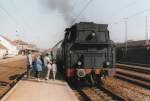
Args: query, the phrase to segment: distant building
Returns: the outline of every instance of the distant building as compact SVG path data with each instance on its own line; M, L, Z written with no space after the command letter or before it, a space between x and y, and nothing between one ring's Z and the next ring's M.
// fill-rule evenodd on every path
M19 50L19 54L25 54L27 50L34 51L38 50L37 49L36 45L30 44L22 40L14 40L13 43L14 44L16 45L18 50Z
M4 57L6 54L7 56L7 48L1 44L0 45L0 59Z
M130 45L130 47L133 46L137 46L146 45L150 45L146 43L146 40L139 40L137 41L129 40L128 39L127 44L128 48ZM120 46L125 47L125 44L127 43L124 42L120 43L116 43L117 47L122 47Z
M21 40L14 40L13 43L14 44L16 45L18 50L23 50L27 48L28 47L28 43Z
M11 40L4 36L0 35L0 43L3 47L4 45L3 49L4 47L8 50L7 51L8 56L13 56L18 55L18 50L16 46L15 47L15 43L14 45L13 42Z

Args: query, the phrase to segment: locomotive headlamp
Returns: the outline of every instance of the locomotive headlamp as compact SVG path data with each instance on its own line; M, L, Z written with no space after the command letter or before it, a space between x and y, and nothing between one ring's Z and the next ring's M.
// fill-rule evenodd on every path
M108 67L110 64L110 62L107 61L106 64Z
M70 54L72 54L72 51L69 51Z
M95 37L96 34L94 33L92 33L92 37Z
M80 61L79 60L77 64L80 66L82 65L82 62Z

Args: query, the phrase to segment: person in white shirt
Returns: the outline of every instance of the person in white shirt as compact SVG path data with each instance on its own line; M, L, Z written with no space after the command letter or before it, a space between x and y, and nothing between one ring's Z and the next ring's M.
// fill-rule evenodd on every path
M48 80L49 79L50 71L51 70L50 67L50 62L52 64L49 57L49 56L48 52L44 57L44 70L43 70L46 75L45 74L45 79ZM49 64L49 68L48 66Z
M52 62L50 62L52 61L48 62L47 67L47 71L46 80L49 80L50 73L52 69Z
M44 57L44 67L47 68L48 61L49 63L50 61L49 54L47 53Z
M32 65L32 60L33 62L31 51L28 51L27 58L27 78L29 78L31 73Z
M54 81L56 78L57 68L56 61L54 59L52 66L53 77Z

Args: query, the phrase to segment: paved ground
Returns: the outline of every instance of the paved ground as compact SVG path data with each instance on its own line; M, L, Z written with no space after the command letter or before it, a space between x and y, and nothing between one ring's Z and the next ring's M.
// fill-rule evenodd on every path
M56 78L57 80L55 81L51 80L47 81L44 80L45 76L45 74L47 73L43 72L41 78L43 81L38 82L38 81L32 79L30 80L22 80L8 92L1 100L4 101L78 101L76 97L72 91L63 80L63 79L59 72L57 73ZM0 60L0 75L1 73L0 80L0 96L1 96L9 90L10 88L9 84L12 83L17 76L18 75L22 74L26 69L26 64L25 66L26 61L26 57L24 56L15 56L17 57ZM49 77L52 79L52 75Z
M23 73L25 72L26 68L25 64L26 62L26 57L24 56L14 56L16 57L4 59L0 60L0 97L10 89L10 84L19 76Z
M74 93L64 81L56 80L57 81L51 80L46 81L44 80L39 82L35 80L22 80L8 93L7 94L2 100L3 101L78 101L78 100L74 94Z

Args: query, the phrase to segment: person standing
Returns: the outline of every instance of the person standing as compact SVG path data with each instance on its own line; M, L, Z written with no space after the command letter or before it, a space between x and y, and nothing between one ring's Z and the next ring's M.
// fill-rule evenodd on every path
M56 62L54 59L52 66L53 78L55 81L57 71L57 67Z
M47 67L47 71L46 80L50 79L49 78L52 67L52 62L50 62L52 61L48 62Z
M44 57L44 73L46 74L45 79L48 80L49 78L51 67L52 62L50 60L48 52Z
M40 81L40 77L42 70L42 62L40 58L40 56L39 54L36 58L35 62L35 66L36 70L35 68L36 72L36 76L38 81Z
M31 73L32 65L32 56L31 51L28 51L27 56L27 78L29 78Z
M50 62L49 54L47 53L44 57L44 67L47 68L48 62Z

